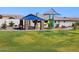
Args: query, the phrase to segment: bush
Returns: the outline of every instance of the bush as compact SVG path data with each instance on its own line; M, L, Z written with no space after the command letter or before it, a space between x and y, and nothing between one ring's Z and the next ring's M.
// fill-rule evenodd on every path
M6 29L7 24L5 23L3 23L1 28Z
M55 28L59 28L59 24L56 24Z
M72 27L75 29L79 29L79 22L75 22L77 23L72 24Z
M12 22L10 22L9 25L11 27L13 27L14 23Z

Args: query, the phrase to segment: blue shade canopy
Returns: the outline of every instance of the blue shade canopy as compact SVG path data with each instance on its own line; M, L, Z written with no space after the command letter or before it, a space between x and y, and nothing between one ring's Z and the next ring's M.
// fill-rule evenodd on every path
M39 17L32 14L30 14L26 16L21 19L22 20L44 20L44 19Z

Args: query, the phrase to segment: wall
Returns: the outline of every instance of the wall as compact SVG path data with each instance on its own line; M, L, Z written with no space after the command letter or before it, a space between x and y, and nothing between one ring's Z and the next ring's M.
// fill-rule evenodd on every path
M14 23L16 24L14 25L18 25L20 21L19 19L0 19L0 26L1 28L2 24L6 22L6 23L8 26L11 21Z
M55 25L53 26L56 26L56 24L59 24L60 27L63 25L67 27L70 26L72 26L73 23L75 23L75 21L64 21L66 22L62 21L56 21Z

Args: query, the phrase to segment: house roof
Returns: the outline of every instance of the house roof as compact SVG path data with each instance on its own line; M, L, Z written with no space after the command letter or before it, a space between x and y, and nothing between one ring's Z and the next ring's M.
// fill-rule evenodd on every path
M23 16L22 15L10 14L0 14L3 18L4 20L4 16L6 18L14 17L13 18L17 19L21 19Z
M72 21L79 21L79 18L74 18L70 17L72 18L68 17L64 17L66 18L63 18L63 20Z
M54 20L62 21L66 21L64 20L69 21L79 21L79 18L73 17L62 17L56 16L55 15ZM38 16L46 20L50 19L49 18L49 16L48 15L38 14Z
M79 18L75 18L69 17L55 17L55 20L62 21L79 21Z
M34 15L32 14L30 14L26 16L21 19L28 20L46 20L42 18Z

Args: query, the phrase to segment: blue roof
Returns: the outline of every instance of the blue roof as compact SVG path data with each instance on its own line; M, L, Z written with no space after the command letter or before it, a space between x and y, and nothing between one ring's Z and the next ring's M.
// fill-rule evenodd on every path
M44 20L44 19L34 15L32 14L30 14L22 18L24 20Z

